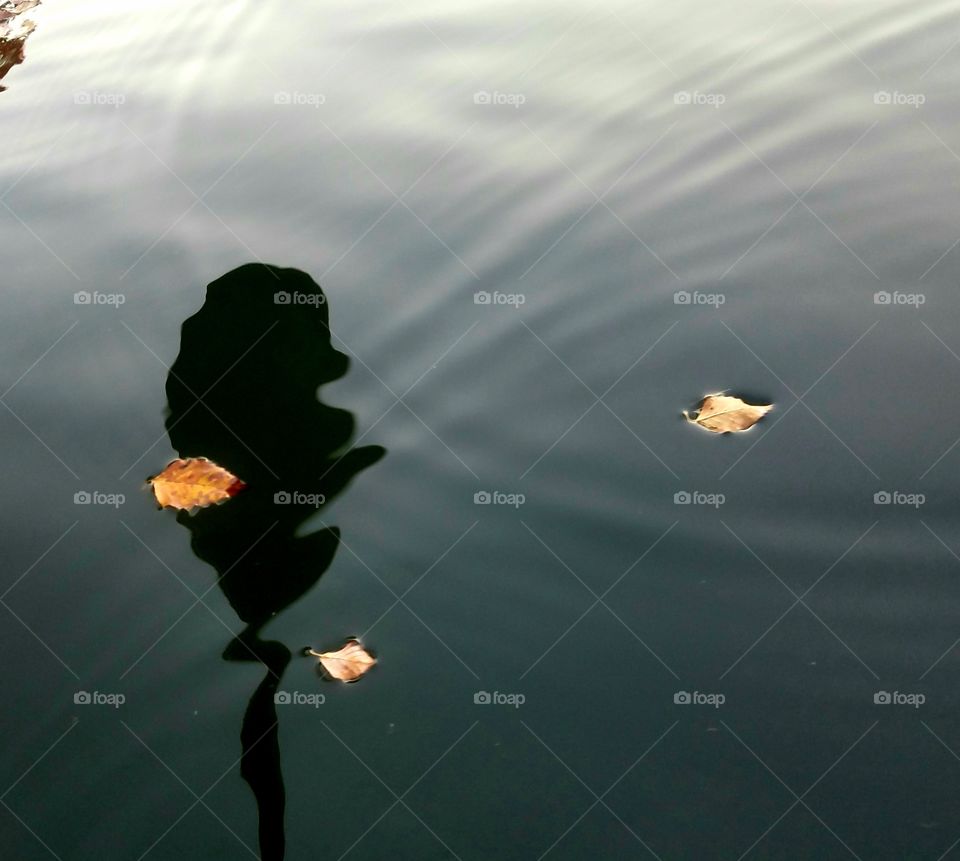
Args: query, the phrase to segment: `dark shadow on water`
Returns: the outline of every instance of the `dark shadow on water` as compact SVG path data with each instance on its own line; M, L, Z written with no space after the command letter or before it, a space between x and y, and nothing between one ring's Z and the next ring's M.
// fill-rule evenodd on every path
M352 414L319 402L317 388L346 374L348 358L331 345L325 294L308 275L298 270L249 263L210 283L203 307L182 324L180 352L167 377L167 435L181 458L205 456L239 476L248 486L225 504L176 517L190 531L192 552L216 569L220 589L246 627L225 649L224 660L261 662L267 672L249 702L241 727L241 773L255 795L260 819L260 852L265 861L284 857L284 786L281 770L275 693L292 654L284 644L260 639L259 631L269 620L309 591L329 566L338 547L340 530L334 527L297 535L307 518L335 498L357 473L379 460L386 451L377 445L349 449L355 423Z

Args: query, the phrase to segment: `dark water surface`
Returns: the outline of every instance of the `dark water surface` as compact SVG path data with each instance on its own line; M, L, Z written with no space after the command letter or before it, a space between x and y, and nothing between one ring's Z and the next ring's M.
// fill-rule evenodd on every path
M960 857L960 548L957 495L960 359L960 3L797 3L46 3L0 98L0 322L4 500L0 640L3 657L0 853L4 859L269 859L343 858L934 859ZM218 458L251 484L251 494L191 518L157 511L142 481L180 453ZM747 434L716 436L684 423L679 413L721 389L776 408ZM358 634L380 661L358 685L324 684L303 647L332 648ZM264 262L306 273L324 288L296 307L273 304L274 272L257 265L208 294L207 285L244 264ZM325 494L321 509L270 504L280 491ZM207 404L173 424L212 383Z

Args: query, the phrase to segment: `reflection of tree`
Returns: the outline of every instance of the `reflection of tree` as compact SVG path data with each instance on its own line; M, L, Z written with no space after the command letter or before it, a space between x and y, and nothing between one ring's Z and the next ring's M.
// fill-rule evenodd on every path
M210 283L203 307L182 325L180 353L171 368L166 384L169 412L166 425L170 441L181 457L206 456L240 477L249 486L223 506L205 509L192 516L180 512L177 521L190 530L193 553L216 568L219 586L246 628L226 647L224 659L261 662L268 671L248 704L241 731L243 755L241 772L256 797L260 819L261 854L265 861L284 857L283 812L284 800L274 695L291 654L284 644L260 640L259 631L270 619L310 590L331 563L339 542L339 529L332 528L296 535L322 498L327 505L361 471L385 454L380 446L348 447L355 426L351 413L320 403L317 388L346 374L348 358L331 346L326 299L319 286L304 272L249 263Z
M19 0L19 2L8 2L0 5L0 79L6 76L12 67L23 62L25 58L25 41L35 28L35 23L26 19L20 20L17 16L39 4L39 0ZM0 93L7 88L0 85Z

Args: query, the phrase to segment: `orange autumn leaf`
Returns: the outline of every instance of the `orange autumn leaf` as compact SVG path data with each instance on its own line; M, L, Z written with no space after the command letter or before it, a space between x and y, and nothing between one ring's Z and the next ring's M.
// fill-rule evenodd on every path
M691 416L687 411L683 411L684 417L690 422L716 433L743 431L750 428L773 408L772 405L754 405L748 404L739 398L720 393L706 396L697 410Z
M153 489L157 501L160 506L188 510L220 503L235 495L247 485L227 470L204 457L173 460L161 473L146 479Z
M307 649L307 654L317 657L320 665L325 673L329 678L345 682L354 682L368 672L377 661L373 655L366 651L360 642L355 639L349 639L341 649L331 652L318 652L312 649Z

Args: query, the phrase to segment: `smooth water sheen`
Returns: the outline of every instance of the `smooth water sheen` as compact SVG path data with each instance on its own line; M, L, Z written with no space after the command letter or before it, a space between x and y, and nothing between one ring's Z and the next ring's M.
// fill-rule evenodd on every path
M241 777L241 753L257 749L264 857L293 859L590 858L940 859L960 854L960 651L960 535L957 528L960 222L960 3L952 2L516 3L48 2L29 14L39 24L1 92L0 205L4 553L0 633L6 693L0 715L0 842L4 859L230 859L260 856L256 795ZM333 559L316 558L316 584L266 622L252 656L279 673L274 710L268 674L230 642L245 626L173 512L158 512L142 482L178 454L165 430L169 365L188 354L202 379L206 339L244 353L259 322L252 305L205 307L202 333L181 341L181 324L204 307L207 284L250 261L299 269L324 287L334 350L351 362L277 380L278 391L313 391L355 423L353 444L386 449L300 527L300 534L339 527ZM276 428L262 443L311 482L308 423L270 412L270 386L233 377L219 440L240 453L246 428ZM751 432L717 437L683 422L680 412L720 389L776 409ZM357 685L324 684L302 648L332 649L360 634L380 663ZM290 543L256 553L269 617Z

